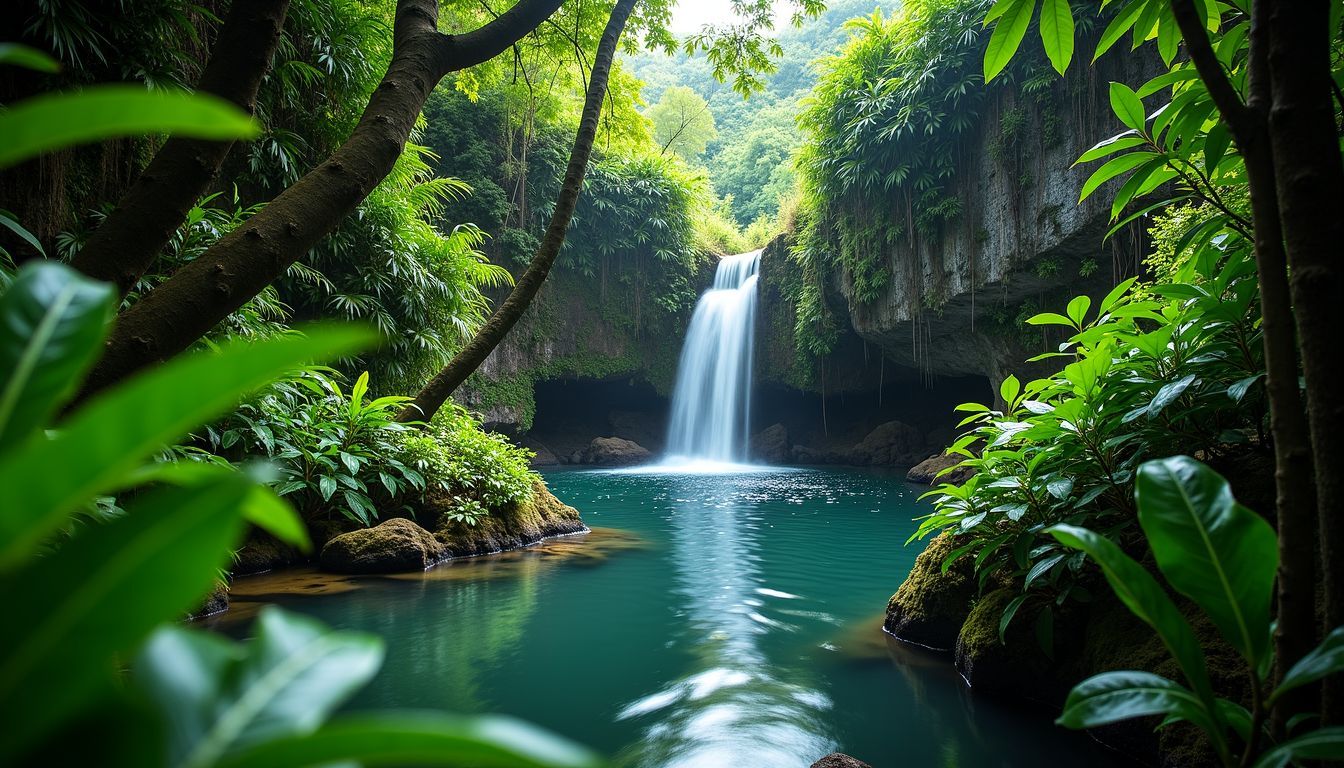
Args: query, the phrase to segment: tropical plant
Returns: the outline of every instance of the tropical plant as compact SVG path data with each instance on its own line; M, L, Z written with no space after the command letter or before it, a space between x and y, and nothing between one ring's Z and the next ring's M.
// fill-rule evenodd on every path
M450 408L441 409L432 422L403 440L404 461L415 466L431 483L448 492L459 506L475 504L472 508L486 511L499 509L531 497L535 483L540 482L540 476L530 468L531 451L517 446L503 436L484 431L477 420L461 406L452 403Z
M381 661L381 643L368 635L330 631L315 622L268 609L259 619L256 639L246 645L170 624L204 598L250 522L302 550L311 546L294 510L243 472L204 463L157 464L153 459L164 444L232 406L240 395L309 360L351 352L373 340L365 331L324 329L185 356L101 394L63 417L58 416L101 347L117 296L113 286L89 280L54 262L27 265L0 300L0 356L6 363L0 385L0 480L5 490L0 512L0 591L18 628L0 638L0 711L9 725L0 736L0 762L64 761L88 748L88 757L103 765L308 765L313 761L413 762L446 765L589 765L588 753L514 722L420 714L328 719L338 706L373 675ZM114 493L129 499L119 514L73 522L100 497ZM88 740L90 722L118 738ZM123 672L126 659L135 659L129 677Z
M336 512L366 527L402 505L425 488L424 474L398 459L407 432L415 426L395 422L395 415L409 398L393 396L369 398L369 373L360 374L347 394L332 371L311 368L276 383L205 432L210 449L241 463L254 457L268 457L278 475L273 484L278 495L289 498L305 519L316 519Z
M1263 518L1236 502L1226 481L1211 469L1185 455L1143 463L1139 468L1135 495L1138 519L1159 571L1171 588L1196 604L1243 661L1250 684L1250 706L1218 696L1211 683L1204 654L1190 624L1155 577L1106 536L1083 527L1060 523L1047 531L1065 547L1085 554L1100 567L1112 589L1129 610L1154 629L1180 668L1185 685L1146 671L1111 671L1090 678L1073 687L1058 722L1070 728L1090 728L1139 717L1159 715L1164 726L1177 722L1191 722L1207 736L1222 766L1277 768L1319 760L1344 761L1344 726L1312 727L1310 713L1300 712L1280 739L1269 726L1268 712L1291 691L1344 671L1344 627L1334 628L1321 643L1290 667L1276 685L1272 680L1273 654L1271 611L1278 551L1274 530Z
M1135 279L1124 281L1098 303L1094 312L1088 296L1073 298L1064 314L1042 313L1028 319L1029 325L1063 327L1069 335L1057 351L1039 356L1071 359L1057 374L1023 384L1011 375L1000 386L1002 409L972 402L956 408L968 414L961 425L976 425L949 448L977 473L960 486L947 482L930 491L936 509L924 518L912 540L946 529L963 536L964 544L952 552L945 566L962 557L972 557L982 585L996 574L1006 576L1022 590L1005 608L1000 633L1025 603L1044 606L1041 621L1050 621L1051 608L1087 593L1077 581L1083 559L1064 550L1046 533L1056 523L1087 525L1109 536L1123 537L1133 531L1135 469L1149 459L1197 449L1214 461L1237 456L1262 446L1267 427L1262 389L1263 366L1254 265L1245 242L1226 238L1222 242L1228 250L1201 248L1173 273L1179 280L1134 291Z

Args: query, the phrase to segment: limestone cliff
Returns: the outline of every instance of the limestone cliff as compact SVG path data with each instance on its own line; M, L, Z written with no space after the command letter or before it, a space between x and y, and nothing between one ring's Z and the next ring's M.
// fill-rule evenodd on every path
M1079 205L1079 192L1092 167L1071 165L1085 149L1123 129L1108 107L1107 81L1140 82L1155 69L1153 62L1129 55L1105 57L1093 67L1075 66L1065 78L1030 96L1019 88L999 89L983 108L978 130L964 143L952 189L961 211L934 233L901 235L884 247L880 262L891 275L878 299L864 303L855 298L853 276L837 263L826 277L828 302L844 321L841 337L826 366L832 391L872 388L879 359L925 375L978 375L996 381L1011 371L1025 372L1021 361L1059 340L1036 329L1023 329L1021 321L1037 311L1056 310L1073 294L1102 292L1139 269L1144 235L1141 226L1126 228L1105 244L1111 196L1103 191ZM765 359L761 372L767 379L818 386L817 376L786 369L793 317L787 298L789 236L774 240L763 257ZM885 376L903 375L887 367Z

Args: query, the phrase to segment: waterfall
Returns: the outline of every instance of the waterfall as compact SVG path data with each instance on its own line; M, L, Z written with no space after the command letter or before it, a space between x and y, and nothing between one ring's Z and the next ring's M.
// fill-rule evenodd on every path
M718 264L712 288L702 295L694 311L680 358L673 399L667 449L670 461L745 462L749 430L750 399L757 276L760 250L723 258Z

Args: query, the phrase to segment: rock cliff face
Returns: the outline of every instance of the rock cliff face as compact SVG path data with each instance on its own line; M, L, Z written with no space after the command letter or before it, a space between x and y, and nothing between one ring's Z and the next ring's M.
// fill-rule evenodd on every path
M1078 293L1100 294L1138 269L1144 236L1140 227L1123 230L1105 245L1111 195L1104 190L1078 205L1080 189L1094 166L1070 167L1077 156L1096 143L1123 130L1108 108L1107 81L1136 82L1156 70L1152 62L1133 56L1103 58L1095 67L1073 67L1068 77L1035 96L1001 90L984 106L979 132L967 142L953 186L962 211L935 234L902 235L885 247L881 261L891 276L878 299L865 303L854 298L853 277L839 266L828 277L828 301L847 326L832 356L829 386L835 391L873 388L879 351L887 364L886 377L908 375L910 369L929 375L977 375L996 381L1011 371L1032 374L1021 361L1060 339L1021 329L1021 319L1059 304ZM767 248L762 263L765 302L762 311L762 333L768 337L763 377L786 382L797 373L780 368L793 317L782 286L787 276L789 238L782 235ZM908 370L893 372L892 364Z

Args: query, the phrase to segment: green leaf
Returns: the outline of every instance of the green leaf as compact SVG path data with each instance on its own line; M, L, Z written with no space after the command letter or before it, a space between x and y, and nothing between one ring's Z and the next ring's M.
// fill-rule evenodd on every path
M259 613L252 640L245 644L224 641L203 632L173 627L160 629L145 647L134 666L135 683L154 701L169 727L169 764L193 768L215 765L224 755L270 740L313 733L347 698L370 680L380 667L383 656L382 640L373 635L351 632L333 632L315 620L267 606Z
M76 93L51 93L20 101L0 114L0 134L6 138L0 145L0 169L49 151L120 136L160 133L219 140L255 137L259 132L258 124L231 103L210 95L155 91L132 85L104 85L91 87Z
M1045 51L1056 71L1062 75L1066 72L1074 51L1074 21L1068 0L1043 0L1039 20L1039 29Z
M1151 419L1157 417L1165 407L1175 401L1197 378L1195 374L1190 374L1173 382L1168 383L1162 386L1147 406L1147 416Z
M17 219L12 212L0 208L0 225L8 229L44 258L46 258L46 253L40 241L27 229ZM0 248L0 253L5 252Z
M1276 534L1266 521L1236 502L1226 481L1215 472L1190 457L1180 456L1144 463L1138 470L1136 489L1139 522L1148 538L1160 570L1175 589L1196 602L1217 626L1225 639L1247 659L1254 670L1270 650L1270 607L1278 558Z
M311 329L307 336L287 336L262 342L238 341L218 352L186 355L149 371L93 399L64 423L54 439L37 434L0 464L0 570L29 556L36 544L61 526L71 511L114 485L161 447L177 439L192 428L232 407L241 395L310 360L333 357L364 347L373 337L360 329Z
M61 68L59 62L44 52L28 46L14 43L0 43L0 65L16 66L45 73L52 74L59 72Z
M327 475L323 475L319 477L319 491L324 501L328 501L336 491L338 487L337 482L334 477Z
M412 712L347 718L332 723L310 736L273 740L222 762L219 768L294 768L350 761L366 766L398 766L402 765L453 766L464 768L583 768L601 766L601 761L587 750L514 719L501 717L457 717L434 713Z
M1020 392L1020 383L1016 376L1011 374L1001 382L1000 389L1000 395L1009 408L1013 406L1017 397Z
M1080 193L1079 202L1085 200L1102 185L1114 178L1132 170L1139 166L1159 158L1153 151L1138 151L1112 158L1096 170L1085 182Z
M1104 140L1095 145L1076 159L1074 165L1097 160L1123 150L1146 144L1146 139L1131 130Z
M1035 0L1000 0L1000 4L1005 4L1003 10L999 15L984 55L984 72L986 82L990 81L1006 67L1022 43L1029 25L1035 6ZM998 6L993 10L998 11Z
M1191 687L1209 707L1214 698L1201 648L1188 622L1152 575L1105 537L1084 528L1060 524L1046 530L1065 546L1084 551L1099 566L1115 593L1135 615L1154 629L1177 662Z
M1051 313L1050 312L1037 314L1027 319L1026 323L1032 325L1060 325L1068 327L1075 327L1075 324L1068 318L1057 313Z
M1254 768L1284 768L1293 763L1310 760L1325 760L1338 761L1344 752L1344 726L1335 726L1318 729L1289 740L1264 753L1253 765Z
M1005 644L1005 637L1007 629L1021 606L1030 595L1022 594L1016 596L1008 603L1000 617L998 629L998 637L1000 644Z
M1091 304L1091 298L1085 295L1080 295L1073 298L1066 307L1066 313L1077 327L1081 327Z
M117 297L111 285L94 281L59 263L44 261L25 265L0 301L0 455L48 424L53 414L73 393L86 372L101 353L106 323L111 318Z
M1114 112L1127 127L1141 133L1147 121L1147 116L1141 100L1134 91L1124 84L1117 82L1111 82L1109 92L1111 106Z
M1094 62L1118 41L1135 24L1145 5L1147 0L1131 0L1128 4L1114 17L1102 34L1093 57Z
M1273 693L1271 701L1291 690L1316 681L1324 677L1344 671L1344 627L1337 627L1315 648L1303 657L1286 672L1280 685Z
M125 515L105 524L88 526L50 555L32 560L27 566L0 579L0 593L6 596L7 623L23 630L0 633L0 715L6 723L24 725L0 730L0 757L13 754L22 744L35 742L62 718L74 712L88 694L117 669L113 656L133 650L158 623L179 617L193 607L211 587L239 539L243 526L239 506L251 488L243 475L231 472L194 486L161 488L141 496Z
M1098 313L1103 315L1108 313L1133 285L1136 281L1138 277L1131 277L1116 285L1100 302L1098 308Z
M1175 682L1151 673L1136 671L1118 671L1100 674L1087 679L1073 688L1056 723L1072 729L1092 728L1134 718L1156 715L1173 716L1207 726L1211 722L1203 704L1193 692Z

